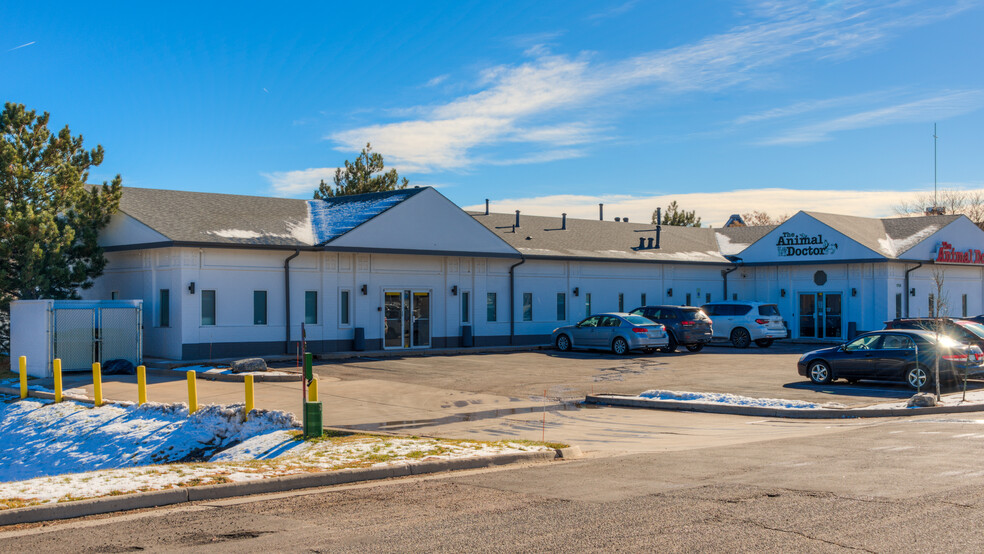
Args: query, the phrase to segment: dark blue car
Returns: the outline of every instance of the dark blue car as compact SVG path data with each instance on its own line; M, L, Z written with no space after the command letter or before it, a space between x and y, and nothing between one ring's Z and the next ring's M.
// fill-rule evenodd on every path
M941 336L938 342L935 334L929 331L906 329L895 329L866 333L839 346L808 352L801 357L797 364L799 374L818 384L826 384L841 377L851 383L864 379L888 381L903 381L914 389L925 388L931 380L937 349L941 349L940 372L941 379L959 380L966 376L984 373L984 354L979 347L960 343L947 336Z

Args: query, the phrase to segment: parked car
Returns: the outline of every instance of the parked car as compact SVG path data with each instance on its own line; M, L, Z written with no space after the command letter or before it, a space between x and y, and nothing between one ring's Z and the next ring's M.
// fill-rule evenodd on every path
M979 323L968 320L956 320L948 318L941 318L943 333L959 342L976 345L984 350L984 327ZM885 322L886 329L920 329L930 331L935 331L936 320L932 318L903 318Z
M629 313L640 315L654 322L662 324L666 329L668 345L659 349L664 352L674 352L680 344L692 352L698 352L711 340L712 334L711 319L698 308L687 306L645 306L634 309Z
M577 324L558 328L553 331L553 342L560 351L567 351L573 348L600 349L610 349L617 354L625 354L633 350L644 350L651 351L657 348L665 347L668 343L667 335L664 326L653 322L641 316L627 313L603 313L590 316Z
M914 389L925 388L931 380L937 349L941 351L940 377L952 380L963 379L965 374L969 376L984 374L984 354L979 346L963 344L947 336L941 336L938 343L935 334L926 330L904 329L894 329L865 333L852 340L838 346L808 352L799 359L797 366L799 374L818 384L826 384L841 377L853 384L862 379L867 379L905 382Z
M785 322L779 312L777 305L758 302L732 301L730 302L715 302L702 305L700 310L712 320L712 335L714 340L729 340L736 348L747 348L753 340L759 347L766 348L772 345L775 340L789 337Z

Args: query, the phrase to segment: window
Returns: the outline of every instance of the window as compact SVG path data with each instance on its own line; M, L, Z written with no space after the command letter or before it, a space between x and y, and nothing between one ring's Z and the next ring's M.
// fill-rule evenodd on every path
M462 323L470 323L470 292L464 290L461 294L461 319Z
M159 289L159 327L170 327L170 308L169 289Z
M624 293L619 293L618 296L618 311L620 312L624 312Z
M760 305L758 308L759 315L764 316L779 316L780 314L777 305Z
M318 324L318 295L317 291L305 291L305 315L304 324Z
M487 295L487 321L492 322L497 321L497 298L496 293L490 291Z
M687 292L689 293L686 293L685 305L688 306L692 305L691 300L691 293Z
M267 291L254 291L253 296L254 325L267 325Z
M351 325L350 312L350 290L341 290L339 297L339 325Z
M711 300L711 293L707 292L705 295L705 302L710 302Z
M585 317L591 316L592 312L592 306L591 293L585 293Z
M848 351L867 350L877 348L876 343L881 337L881 335L869 335L857 339L845 345L844 349Z
M119 291L111 291L111 300L118 300L119 298Z
M216 290L201 290L201 325L206 326L216 325Z
M902 293L897 293L895 297L895 318L897 319L902 317Z
M963 294L961 299L962 301L962 317L967 317L968 313L968 296L967 294Z
M910 350L914 349L912 339L906 336L896 335L885 335L879 348L880 349L897 350Z
M567 317L566 312L566 293L557 293L557 321L566 321Z
M533 297L532 293L523 293L523 303L522 310L523 321L533 321Z
M646 293L641 293L641 305L644 306L647 304L646 299Z

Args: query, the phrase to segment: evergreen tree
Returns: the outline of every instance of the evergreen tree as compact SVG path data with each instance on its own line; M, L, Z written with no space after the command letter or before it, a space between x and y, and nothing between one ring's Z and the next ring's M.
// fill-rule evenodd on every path
M0 118L0 271L0 353L9 349L9 305L12 300L48 298L61 299L78 298L78 290L91 287L93 279L101 274L106 264L102 249L96 244L97 232L105 226L118 207L122 191L121 178L118 174L110 184L90 187L86 185L90 168L102 164L104 152L101 146L88 151L84 149L82 135L73 137L68 125L56 134L48 129L49 113L38 115L19 104L6 103Z
M314 199L323 199L340 196L404 189L409 185L406 178L400 179L395 168L383 173L384 166L382 154L372 152L371 144L367 144L353 164L346 160L344 169L338 168L333 179L334 188L323 180L314 194Z
M662 215L662 221L656 221L657 216L654 210L652 217L652 223L657 224L675 226L701 227L701 219L695 215L695 211L690 211L680 210L676 201L672 201Z

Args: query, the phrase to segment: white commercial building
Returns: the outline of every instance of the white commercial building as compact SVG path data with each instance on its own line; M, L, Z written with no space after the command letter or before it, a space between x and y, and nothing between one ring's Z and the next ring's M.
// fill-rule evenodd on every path
M100 237L109 261L106 271L84 295L88 299L143 299L145 356L175 359L294 353L303 337L312 352L545 343L555 327L576 322L592 312L630 310L642 304L691 304L736 299L778 302L795 338L845 339L850 329L881 329L881 322L906 312L925 316L934 267L945 267L945 290L952 314L978 314L982 309L982 259L952 255L935 264L942 243L964 253L983 242L984 233L963 216L873 219L800 212L779 227L709 228L658 227L649 224L488 213L466 213L435 190L427 187L322 200L298 200L131 188L125 188L119 211Z

